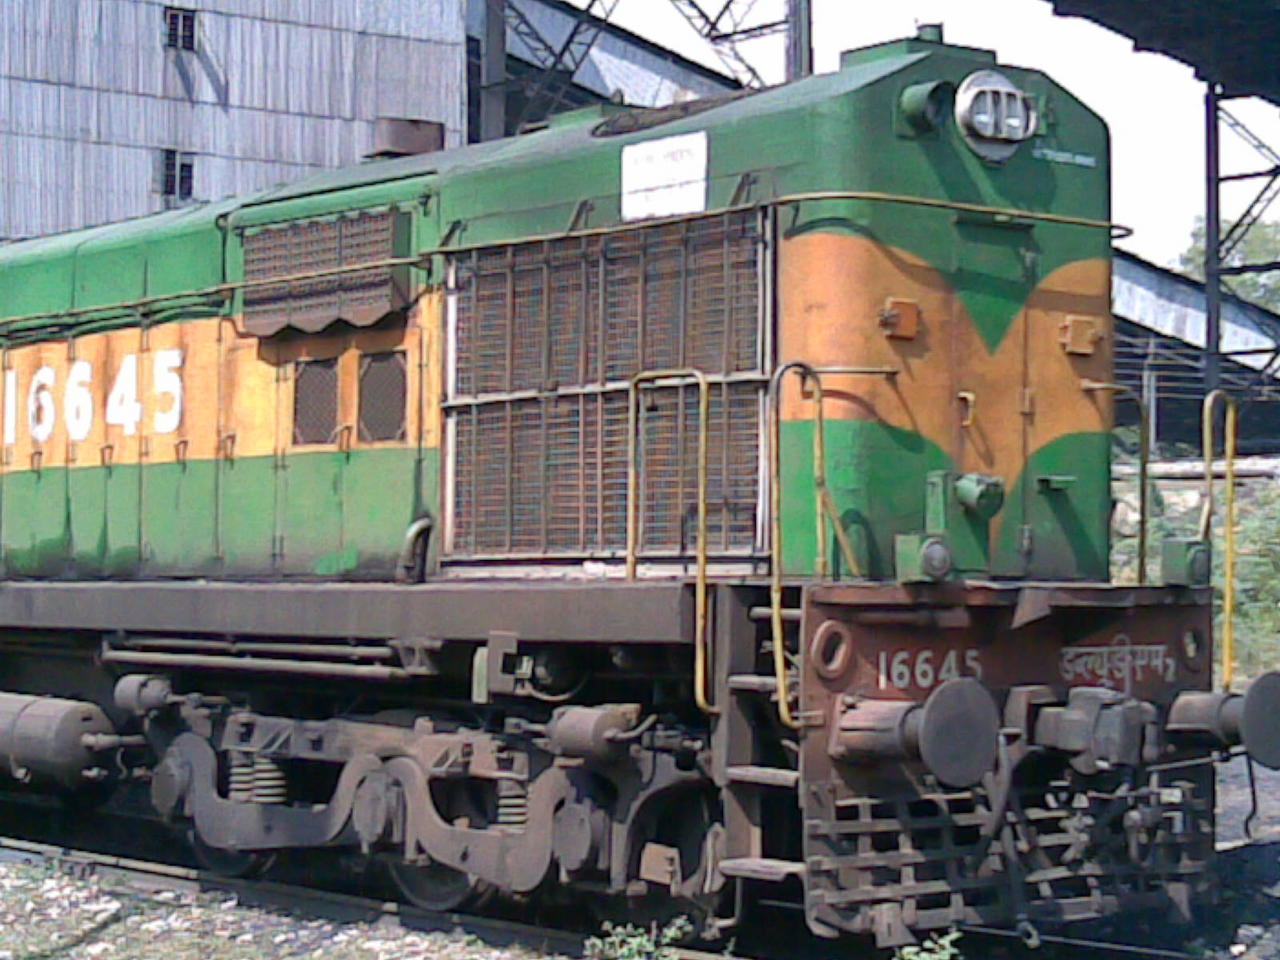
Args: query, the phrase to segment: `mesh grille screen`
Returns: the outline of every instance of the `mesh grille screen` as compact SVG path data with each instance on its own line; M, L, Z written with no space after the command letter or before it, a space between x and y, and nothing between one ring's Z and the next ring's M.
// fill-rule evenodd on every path
M397 213L388 211L320 221L302 221L245 235L244 242L244 274L248 281L315 273L393 258L396 245ZM244 313L246 329L260 336L270 335L289 325L312 333L340 319L359 325L369 325L406 302L396 268L385 267L261 287L249 287L245 292Z
M336 359L299 361L295 368L293 444L325 444L333 442L337 425L337 400L338 372Z
M611 555L625 549L628 381L643 369L696 367L715 380L746 378L712 384L708 422L708 512L711 549L720 554L750 553L755 545L762 393L759 333L760 233L755 214L737 213L601 236L569 238L466 252L453 259L457 303L453 336L456 360L449 413L454 435L452 555L459 556ZM655 556L690 553L696 542L698 403L696 386L664 386L643 392L637 442L640 487L641 550Z
M363 442L401 440L405 438L406 388L405 354L403 350L365 355L361 358L359 386L359 438Z

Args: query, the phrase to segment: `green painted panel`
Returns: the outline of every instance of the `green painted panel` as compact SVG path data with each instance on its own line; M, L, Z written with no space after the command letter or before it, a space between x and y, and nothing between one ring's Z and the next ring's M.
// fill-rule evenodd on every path
M296 454L288 457L281 486L282 495L283 571L290 575L333 575L354 565L354 556L343 541L343 476L350 453L326 451Z
M81 307L115 303L138 299L145 295L145 274L146 268L145 247L135 242L125 245L118 243L104 244L102 249L88 248L77 254L76 266L75 307Z
M215 502L217 474L217 461L151 464L144 468L143 524L145 571L174 575L196 575L217 572Z
M437 450L389 449L348 453L308 453L290 457L286 484L273 457L163 464L23 471L5 476L0 491L0 535L10 575L58 577L204 576L259 577L279 574L379 579L392 576L408 524L424 515L437 516L439 459ZM283 503L284 563L275 558L278 501ZM146 562L139 563L141 542Z
M104 575L108 550L107 512L107 473L100 469L70 469L67 478L69 505L71 553L75 575L82 577L99 577Z
M1109 472L1110 440L1106 434L1082 433L1061 437L1034 453L996 516L1000 526L992 547L992 576L1107 580L1110 497ZM951 466L942 450L912 433L864 421L827 421L828 481L864 574L880 578L893 578L893 535L924 532L926 475L928 471ZM782 424L782 465L784 566L788 574L812 573L816 539L812 461L813 422L795 421ZM1023 526L1029 527L1031 554L1025 556ZM833 537L827 552L834 560L839 554Z
M342 483L344 500L342 539L347 556L354 558L354 563L344 571L366 576L389 577L395 573L395 566L405 533L410 523L426 514L439 516L435 507L438 484L438 458L436 450L424 450L422 460L418 459L416 450L382 449L366 451L353 455L346 465Z
M142 470L135 464L77 470L91 475L100 471L103 476L105 492L105 516L103 522L106 544L103 560L104 574L108 576L134 576L140 571L141 562L140 498Z
M262 576L274 571L274 547L276 540L277 465L274 456L249 458L236 458L218 461L219 533L223 574L229 576Z
M9 575L50 577L66 575L70 552L67 488L67 472L65 468L52 468L38 471L26 471L5 476L3 523L5 567Z
M997 544L995 574L999 576L1109 580L1110 436L1104 433L1077 433L1060 437L1031 454L1023 473L1006 499L1005 516ZM1024 523L1030 529L1029 557L1022 554Z
M827 480L863 576L892 579L894 535L923 531L924 526L926 478L929 471L951 467L946 454L934 444L911 432L864 420L826 420ZM813 479L813 421L784 421L781 440L784 566L788 575L813 572L817 533L815 516L816 500ZM828 527L828 554L835 570L845 575L837 544Z

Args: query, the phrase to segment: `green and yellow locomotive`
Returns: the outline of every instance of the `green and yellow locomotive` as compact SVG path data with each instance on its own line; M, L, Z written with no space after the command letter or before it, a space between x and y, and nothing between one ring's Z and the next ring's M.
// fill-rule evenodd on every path
M339 170L261 195L0 248L0 557L0 755L17 780L62 791L145 778L158 813L188 831L211 863L246 871L281 847L351 847L384 860L413 901L449 909L494 889L513 895L589 895L625 914L690 913L708 935L731 928L758 899L795 904L820 936L870 932L885 945L949 924L1057 922L1164 904L1188 912L1213 851L1213 755L1243 742L1259 761L1280 766L1275 676L1238 695L1215 692L1205 543L1165 544L1158 585L1109 583L1111 356L1108 140L1102 121L1046 76L926 36L846 53L839 71L768 90L644 111L609 104L563 115L512 139Z

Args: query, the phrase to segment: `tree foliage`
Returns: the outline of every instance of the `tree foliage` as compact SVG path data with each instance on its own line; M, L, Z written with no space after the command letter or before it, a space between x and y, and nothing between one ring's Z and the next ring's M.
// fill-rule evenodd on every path
M1233 266L1280 261L1280 221L1257 222L1245 235L1226 260L1226 265ZM1267 273L1247 274L1224 278L1224 286L1235 296L1275 312L1280 312L1280 270ZM1178 269L1199 280L1204 280L1205 220L1198 216L1188 248L1179 256ZM1234 223L1224 220L1222 233L1225 238Z

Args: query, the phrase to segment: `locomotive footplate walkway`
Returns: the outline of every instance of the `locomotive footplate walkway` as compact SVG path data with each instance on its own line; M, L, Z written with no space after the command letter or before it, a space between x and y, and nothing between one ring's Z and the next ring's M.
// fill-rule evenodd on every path
M521 641L669 643L693 639L693 591L680 580L656 581L511 582L490 580L406 585L383 583L265 583L202 581L73 582L11 581L0 584L0 627L45 630L87 630L97 632L180 633L366 639L423 638L486 642L495 634L514 633Z

